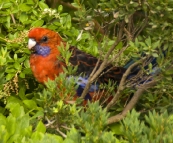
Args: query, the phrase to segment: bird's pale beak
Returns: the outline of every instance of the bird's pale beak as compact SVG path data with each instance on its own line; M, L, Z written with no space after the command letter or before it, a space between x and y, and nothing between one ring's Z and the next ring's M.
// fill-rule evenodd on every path
M31 38L29 38L28 43L28 49L31 50L36 44L36 43L35 39Z

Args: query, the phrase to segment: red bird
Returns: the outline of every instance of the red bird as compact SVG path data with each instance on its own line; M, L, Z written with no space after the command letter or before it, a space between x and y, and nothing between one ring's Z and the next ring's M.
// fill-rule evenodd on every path
M43 83L45 83L48 79L54 80L56 76L58 76L62 71L63 73L63 66L66 66L64 62L57 59L59 58L56 57L61 56L60 52L57 47L62 43L66 44L62 40L61 36L57 33L48 29L42 28L35 28L31 30L30 31L28 35L29 39L28 44L28 48L33 51L32 52L30 58L30 66L35 78L36 78L38 82ZM83 52L76 48L72 46L68 49L72 52L72 55L69 60L70 63L75 66L77 65L78 67L77 73L82 73L86 75L90 74L94 68L98 60L97 58ZM113 67L112 65L108 65L108 67L102 72L106 71L111 68L109 71L99 77L97 86L92 85L85 99L92 99L92 95L89 93L91 93L95 90L99 89L98 85L100 84L98 83L107 83L109 79L114 81L119 82L122 76L125 71L125 69L120 67ZM78 96L80 96L87 82L87 78L85 77L80 77L80 80L82 80L81 85L79 82L79 87L76 92Z

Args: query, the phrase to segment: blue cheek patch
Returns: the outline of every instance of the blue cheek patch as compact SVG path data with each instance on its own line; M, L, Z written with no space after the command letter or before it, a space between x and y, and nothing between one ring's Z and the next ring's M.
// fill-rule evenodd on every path
M35 52L33 53L40 55L44 56L44 57L50 54L50 48L47 46L41 46L37 44L34 48Z

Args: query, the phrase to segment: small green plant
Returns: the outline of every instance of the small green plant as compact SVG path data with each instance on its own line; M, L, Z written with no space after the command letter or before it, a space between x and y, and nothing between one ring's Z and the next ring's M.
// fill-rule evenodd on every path
M53 135L46 133L46 128L42 122L40 120L34 129L31 125L31 118L29 115L29 113L25 113L24 108L17 103L15 103L9 102L6 107L10 112L9 116L6 117L2 114L0 114L0 122L1 120L0 127L1 128L0 135L0 140L2 143L11 142L17 143L22 142L32 143L41 142L51 141L52 142L62 142L62 138L59 136Z
M128 141L132 143L140 142L145 143L150 143L151 141L154 143L162 142L164 143L173 142L172 131L173 133L172 126L173 126L172 121L172 114L170 117L166 111L161 114L156 113L155 111L151 112L150 111L148 115L145 115L145 120L143 121L139 120L140 114L138 113L134 110L131 111L133 112L127 114L127 116L122 122L122 131L124 135L125 139L126 137Z

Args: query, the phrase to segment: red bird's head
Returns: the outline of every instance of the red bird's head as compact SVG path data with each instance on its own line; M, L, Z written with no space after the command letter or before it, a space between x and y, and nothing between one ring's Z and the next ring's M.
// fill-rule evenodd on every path
M35 28L31 30L30 29L28 36L29 40L28 43L28 47L31 51L32 49L34 53L35 54L43 56L47 56L48 55L55 50L58 50L54 48L58 48L57 47L58 44L59 46L62 41L62 39L59 34L55 32L45 28Z
M30 56L30 66L33 73L35 77L40 83L44 83L49 79L54 80L56 76L60 75L58 74L62 72L63 72L63 68L64 64L63 62L59 61L57 57L60 55L60 51L58 50L58 46L60 46L61 42L63 43L62 39L59 34L55 32L45 28L35 28L31 30L30 29L28 36L29 40L28 41L28 48L33 51L32 52Z

